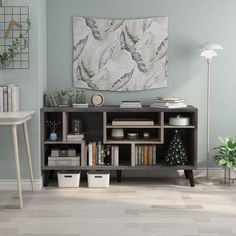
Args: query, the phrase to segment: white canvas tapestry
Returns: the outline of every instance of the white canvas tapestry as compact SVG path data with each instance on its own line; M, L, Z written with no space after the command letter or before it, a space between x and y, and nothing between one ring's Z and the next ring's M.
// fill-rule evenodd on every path
M73 77L74 87L97 90L116 91L130 91L151 89L165 87L167 86L167 64L168 60L167 56L168 48L168 17L161 17L142 19L116 20L110 19L100 19L81 17L73 17Z

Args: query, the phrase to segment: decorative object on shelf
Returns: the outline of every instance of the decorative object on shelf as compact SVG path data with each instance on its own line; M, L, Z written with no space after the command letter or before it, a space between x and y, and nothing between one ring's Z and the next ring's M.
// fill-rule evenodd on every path
M177 117L169 117L169 125L178 126L186 126L190 125L190 118L188 117L183 117L180 115L175 116Z
M219 44L211 43L206 43L202 45L201 45L199 49L201 52L201 54L200 55L206 58L208 67L207 80L207 146L206 144L207 150L207 161L206 174L207 180L209 177L209 155L210 151L209 144L209 140L210 124L209 126L210 120L210 83L211 75L210 71L211 59L216 56L217 56L217 52L216 54L215 50L222 50L223 48Z
M77 118L73 119L72 118L71 125L71 132L74 134L81 134L82 130L82 120Z
M59 101L57 96L56 96L52 93L47 93L45 94L45 98L44 102L45 106L56 107L60 106L59 105Z
M152 126L154 125L154 121L152 119L146 118L130 118L126 117L128 118L114 118L112 121L112 125L121 125L125 126L140 125Z
M57 134L56 132L58 128L61 123L62 122L54 120L50 120L45 122L47 123L47 124L51 132L49 138L51 141L56 141L58 137L57 138Z
M29 69L29 31L31 27L31 23L29 19L29 7L25 6L4 6L0 8L0 31L5 33L0 35L0 69Z
M160 17L141 19L126 19L122 20L116 19L102 19L83 17L73 17L73 37L74 41L73 50L73 77L74 87L97 90L120 91L130 91L151 89L165 87L167 86L168 40L168 17Z
M143 135L144 140L145 139L149 139L150 137L150 132L144 132Z
M155 101L150 105L150 107L159 108L182 108L187 107L186 99L182 99L177 97L157 97L157 98L153 100Z
M127 138L130 140L134 140L138 139L138 133L136 132L131 132L127 133Z
M49 139L52 141L56 141L57 139L57 133L51 132L53 133L50 133Z
M182 142L180 135L179 135L177 130L175 130L175 133L169 145L165 159L168 164L172 166L177 165L184 165L186 164L188 159L186 153L185 148Z
M56 93L58 98L59 104L59 106L70 106L72 102L72 90L68 88L69 89L59 89Z
M76 92L76 104L86 104L86 97L85 90L81 89L77 89Z
M92 104L95 106L102 106L104 103L104 96L102 94L98 93L97 93L93 95L91 99Z
M120 108L142 108L142 105L140 101L122 101L121 105L120 103Z
M124 137L124 130L121 128L113 128L111 132L111 137L115 139L123 139Z

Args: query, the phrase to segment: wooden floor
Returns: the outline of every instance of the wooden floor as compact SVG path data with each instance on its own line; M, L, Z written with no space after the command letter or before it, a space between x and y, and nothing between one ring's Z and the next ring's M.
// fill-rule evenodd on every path
M21 210L17 209L17 192L12 192L0 191L0 235L9 236L23 235L32 236L43 236L47 235L54 236L70 235L91 236L173 236L231 236L236 235L236 184L229 186L224 185L217 181L207 181L203 179L197 179L197 183L195 187L189 187L188 181L183 178L178 179L158 180L141 180L137 179L129 180L125 179L119 184L114 181L108 189L88 189L85 182L79 189L60 189L51 187L35 193L29 192L24 192L24 209Z

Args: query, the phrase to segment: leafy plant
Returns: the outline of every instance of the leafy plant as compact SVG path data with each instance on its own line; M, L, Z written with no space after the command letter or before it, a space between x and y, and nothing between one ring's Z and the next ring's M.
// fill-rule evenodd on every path
M220 166L227 167L235 171L236 171L236 142L230 137L223 138L219 137L219 141L223 144L219 146L212 149L215 150L217 150L219 152L213 157Z
M6 50L6 51L0 54L0 68L5 68L13 61L15 57L21 54L25 49L29 47L28 42L27 36L31 27L31 23L29 19L27 19L27 28L25 33L20 33L19 36L12 41L12 45L9 46Z
M73 90L69 88L67 89L57 89L59 90L55 93L59 96L71 96L73 91L71 91Z

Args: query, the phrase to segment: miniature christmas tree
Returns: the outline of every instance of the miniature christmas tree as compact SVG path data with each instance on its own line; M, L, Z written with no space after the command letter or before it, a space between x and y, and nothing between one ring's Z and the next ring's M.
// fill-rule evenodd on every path
M172 140L171 141L167 150L167 153L165 159L168 164L172 166L177 165L185 165L187 162L187 157L185 149L180 136L178 133L178 131L176 130Z

